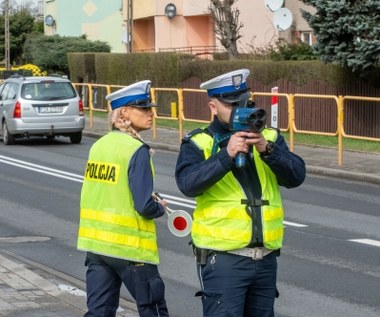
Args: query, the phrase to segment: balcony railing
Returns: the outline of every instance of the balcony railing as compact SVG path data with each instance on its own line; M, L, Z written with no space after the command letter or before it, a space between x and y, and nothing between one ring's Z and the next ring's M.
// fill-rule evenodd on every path
M189 47L185 47L165 48L160 48L159 51L162 52L176 52L192 54L197 55L213 54L222 51L215 46L190 46Z

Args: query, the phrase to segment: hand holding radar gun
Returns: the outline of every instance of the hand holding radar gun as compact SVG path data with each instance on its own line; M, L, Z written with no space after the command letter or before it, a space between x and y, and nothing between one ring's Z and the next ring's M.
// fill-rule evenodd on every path
M186 236L190 233L192 224L192 218L190 214L183 210L173 210L166 206L165 210L168 217L167 222L168 228L170 232L174 235L178 237L184 237ZM159 193L155 192L154 194L153 192L153 197L158 201L163 199L160 195Z
M263 109L255 107L255 103L251 100L242 100L241 103L235 106L231 114L230 121L230 130L235 132L239 131L254 132L259 133L263 131L265 127L266 121L266 111ZM244 167L246 163L246 153L239 153L235 159L235 163L236 167Z

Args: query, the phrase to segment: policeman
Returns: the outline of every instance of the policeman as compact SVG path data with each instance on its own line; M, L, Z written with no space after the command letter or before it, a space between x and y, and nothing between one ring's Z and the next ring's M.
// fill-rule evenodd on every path
M153 189L153 167L149 147L140 137L139 132L151 128L153 115L152 109L155 105L151 103L150 91L151 83L148 79L123 88L105 97L111 104L110 124L113 130L96 141L90 150L81 194L80 211L80 220L77 246L79 250L87 251L85 264L87 268L86 278L88 311L85 317L115 317L119 302L121 284L124 284L136 302L139 314L145 317L160 316L169 316L165 299L165 286L157 268L159 258L154 218L162 217L168 202L164 200L157 201L152 197Z
M201 84L200 88L207 90L209 101L208 105L215 119L205 129L197 129L186 136L182 142L176 166L175 176L178 187L184 195L196 198L191 235L197 261L197 271L202 289L195 295L202 296L203 316L266 317L274 317L274 300L278 293L276 287L277 261L282 245L284 212L281 200L279 185L290 188L299 186L305 180L305 165L303 159L290 152L284 139L276 129L266 128L260 131L248 129L235 131L230 124L235 119L230 117L236 110L247 106L250 95L246 80L250 73L248 69L240 69L219 76ZM236 165L239 152L243 154L247 161L242 165Z

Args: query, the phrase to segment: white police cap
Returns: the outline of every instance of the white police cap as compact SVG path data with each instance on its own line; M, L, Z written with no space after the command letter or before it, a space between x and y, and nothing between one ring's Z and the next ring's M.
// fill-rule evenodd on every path
M112 111L113 110L125 106L130 106L143 108L150 107L154 107L158 105L152 104L151 101L150 89L151 89L151 80L145 80L133 84L121 89L114 92L106 96L106 99L110 101Z
M241 70L232 71L214 78L205 82L200 85L200 88L207 90L208 96L212 97L216 97L224 102L230 103L237 102L243 99L247 99L251 96L248 92L249 88L247 87L246 80L250 73L250 69L239 69Z

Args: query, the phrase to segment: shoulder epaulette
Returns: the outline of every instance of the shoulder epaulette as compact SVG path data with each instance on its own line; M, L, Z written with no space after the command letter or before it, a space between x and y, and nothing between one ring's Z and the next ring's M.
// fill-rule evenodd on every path
M208 130L206 129L208 128L198 128L186 134L182 140L182 142L189 142L191 138L195 135L199 134L200 133L207 133L209 134Z

